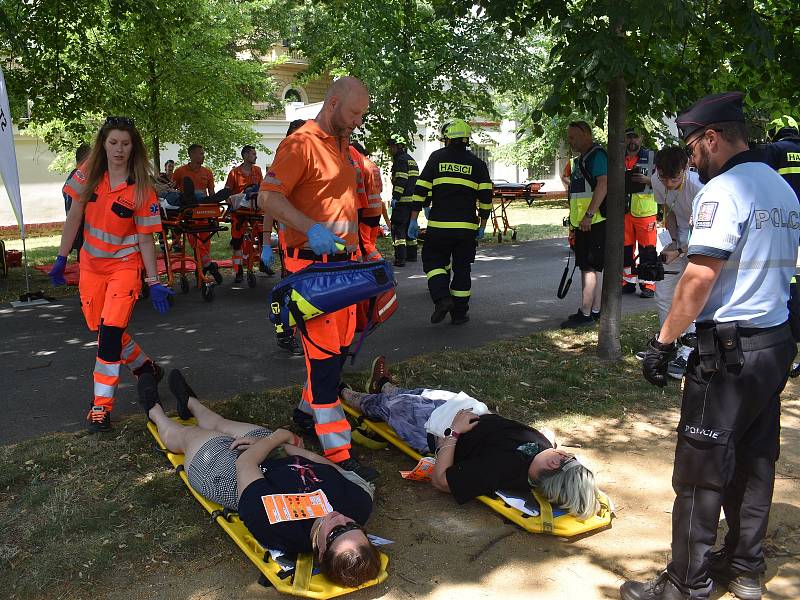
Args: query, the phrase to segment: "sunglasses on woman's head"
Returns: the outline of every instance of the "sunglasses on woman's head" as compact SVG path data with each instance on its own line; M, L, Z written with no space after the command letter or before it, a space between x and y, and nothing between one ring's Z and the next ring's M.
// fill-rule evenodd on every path
M134 121L132 118L123 116L108 116L103 126L104 127L111 127L124 126L132 128L134 127Z
M364 531L363 527L354 521L352 522L334 527L328 534L326 538L326 549L331 547L335 540L345 533L356 530Z

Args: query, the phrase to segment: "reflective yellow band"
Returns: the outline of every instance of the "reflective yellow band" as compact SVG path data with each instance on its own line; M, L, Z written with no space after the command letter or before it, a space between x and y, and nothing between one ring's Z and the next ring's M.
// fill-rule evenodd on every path
M415 176L413 177L419 176L419 171L417 170L409 170L408 172L408 176Z
M477 190L479 186L477 183L463 178L453 177L440 177L433 180L433 186L444 184L460 185L467 187L471 189Z
M416 202L424 202L425 198L416 194L412 196L412 200Z
M415 200L413 200L414 196L403 196L396 202L401 203L411 203Z
M493 208L493 204L491 203L479 203L479 208L485 210L490 210Z
M433 188L431 182L425 181L427 180L417 179L416 184L416 185L429 189Z
M408 173L404 172L396 172L395 174L395 178L400 178L407 179L408 175Z
M453 297L468 297L471 295L471 291L467 290L468 291L455 290L451 288L450 292Z
M477 223L465 222L450 222L432 221L428 220L428 227L450 229L464 229L477 230L479 226Z
M394 241L394 245L397 246L403 245L404 247L406 244L406 240L403 238Z
M490 181L489 183L483 183L479 184L478 189L481 190L489 190L493 189L493 185Z
M405 187L403 186L394 186L393 191L398 193L402 193L405 191Z
M777 172L782 175L789 174L800 174L800 167L785 167L784 168L780 168Z
M427 279L431 279L433 277L440 275L447 275L448 273L446 269L437 268L432 270L428 272L426 272Z

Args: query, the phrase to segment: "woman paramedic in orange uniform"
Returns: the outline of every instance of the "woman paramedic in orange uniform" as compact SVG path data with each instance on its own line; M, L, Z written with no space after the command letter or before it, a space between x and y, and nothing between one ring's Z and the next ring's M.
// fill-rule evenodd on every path
M49 275L54 285L65 285L64 272L69 250L84 218L84 242L80 255L80 275L79 290L82 310L90 330L98 332L98 349L94 372L94 398L87 417L89 432L108 431L121 364L125 365L137 376L148 371L160 379L161 371L127 333L126 329L141 287L141 270L145 270L152 305L163 315L169 310L168 297L175 293L159 282L153 234L161 231L159 204L154 190L150 184L149 164L142 137L128 117L108 117L98 133L88 159L74 173L63 189L74 200L64 226L58 257Z

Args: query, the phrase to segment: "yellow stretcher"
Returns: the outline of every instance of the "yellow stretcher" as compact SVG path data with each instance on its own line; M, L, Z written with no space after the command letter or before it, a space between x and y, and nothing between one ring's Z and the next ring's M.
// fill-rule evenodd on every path
M609 498L602 493L599 498L600 508L596 514L585 520L581 520L552 505L534 489L533 495L539 506L539 516L528 515L517 509L509 506L499 497L478 496L476 499L488 506L505 518L531 533L545 533L563 537L573 537L610 528L614 514ZM345 411L413 459L418 460L423 456L405 443L387 423L371 421L342 401Z
M183 455L169 452L159 437L155 423L149 422L146 426L187 487L202 506L210 513L212 518L233 540L259 570L261 574L259 581L262 585L270 584L280 592L296 596L323 600L343 595L362 588L373 586L384 581L387 577L388 556L381 552L381 571L377 578L356 588L341 587L331 582L320 573L313 574L313 554L298 554L294 570L285 573L280 566L250 533L237 514L203 497L190 486L184 467ZM175 421L183 425L197 425L194 419L184 421L174 416Z

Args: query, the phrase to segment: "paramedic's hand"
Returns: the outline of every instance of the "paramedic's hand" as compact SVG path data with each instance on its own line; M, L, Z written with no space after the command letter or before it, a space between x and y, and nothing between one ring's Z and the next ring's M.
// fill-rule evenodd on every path
M306 234L309 241L309 245L315 254L321 255L326 254L335 254L338 250L335 244L339 243L345 246L345 240L342 239L329 232L322 224L318 223L310 228Z
M64 277L64 273L67 262L67 257L65 256L58 255L52 268L48 273L52 286L59 286L66 285L66 281Z
M485 225L484 227L480 227L477 231L476 238L476 240L481 240L484 238L485 234Z
M408 232L409 239L417 239L419 228L417 221L415 219L409 223Z
M149 289L151 302L156 310L161 314L165 314L169 312L170 306L168 298L175 295L174 291L160 283L151 285Z
M272 248L270 243L265 243L262 248L260 259L264 265L266 269L271 269L274 261L274 256Z
M452 429L461 434L465 433L473 429L476 425L479 419L480 418L469 410L461 409L455 416L452 423Z
M430 206L427 206L423 208L423 209L426 219L429 219L430 217L430 213L431 209Z
M664 344L658 341L658 334L650 340L642 365L643 374L646 380L652 384L661 387L666 386L667 381L666 376L668 363L676 356L676 348L674 343L670 344Z

